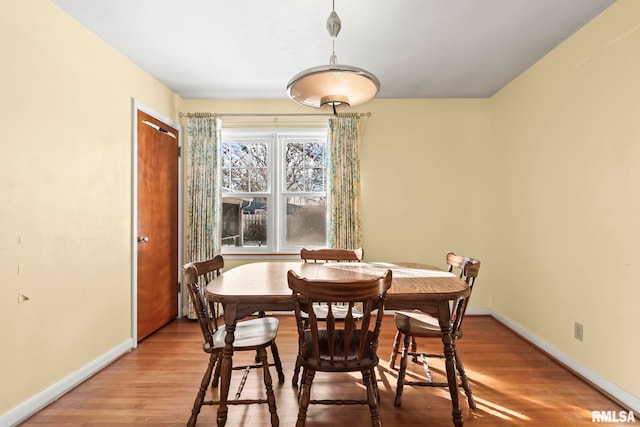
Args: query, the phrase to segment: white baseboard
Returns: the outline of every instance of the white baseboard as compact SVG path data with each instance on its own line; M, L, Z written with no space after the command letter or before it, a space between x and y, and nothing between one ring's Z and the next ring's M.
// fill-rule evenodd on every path
M488 311L491 316L540 349L559 362L563 364L592 384L619 401L621 403L627 406L626 410L631 410L636 413L640 413L640 399L583 365L579 362L567 355L539 337L533 334L515 322L499 313L491 309L481 309L482 313L476 313L476 309L469 309L466 314L488 314L483 311ZM607 408L585 408L593 410L604 410Z
M96 359L87 365L29 399L16 407L1 415L0 416L0 426L5 427L9 427L14 426L23 421L63 395L68 391L80 384L88 378L101 370L133 348L133 340L129 339Z
M491 308L483 307L470 307L466 310L465 315L487 315L495 317L494 315L495 313Z

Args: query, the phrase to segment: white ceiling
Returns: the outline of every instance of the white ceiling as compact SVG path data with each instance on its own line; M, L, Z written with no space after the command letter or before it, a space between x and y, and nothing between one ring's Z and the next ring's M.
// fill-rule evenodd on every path
M336 40L338 62L363 68L375 74L382 83L378 98L428 98L489 97L508 83L615 1L608 0L335 0L335 8L342 21L342 30ZM287 98L286 85L290 78L304 69L329 63L331 40L324 25L333 5L331 0L51 0L57 5L139 66L184 98Z

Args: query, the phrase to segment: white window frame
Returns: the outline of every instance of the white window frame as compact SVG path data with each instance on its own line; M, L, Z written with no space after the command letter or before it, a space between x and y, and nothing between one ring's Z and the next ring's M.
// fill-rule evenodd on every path
M298 255L300 247L285 247L286 217L286 197L293 194L285 191L285 151L284 147L287 140L309 138L327 140L328 128L311 128L307 129L293 128L274 129L270 128L249 129L231 128L222 128L222 142L235 141L245 141L254 139L259 141L268 140L267 147L268 153L267 158L269 169L268 175L269 179L269 184L266 192L240 193L233 193L233 197L248 197L252 196L265 197L267 201L267 245L259 247L244 247L222 246L222 255L253 255L257 257L268 255ZM295 196L303 197L318 196L318 192L298 192ZM326 191L322 195L326 198Z

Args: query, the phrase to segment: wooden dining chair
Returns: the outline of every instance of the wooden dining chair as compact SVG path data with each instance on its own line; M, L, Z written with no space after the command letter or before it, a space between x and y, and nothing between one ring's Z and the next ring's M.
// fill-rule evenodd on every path
M284 376L275 339L277 334L279 322L276 317L263 317L238 322L235 330L233 348L234 352L250 351L258 353L260 364L241 366L233 366L233 370L243 370L244 374L234 400L227 401L228 405L241 404L267 403L271 417L271 424L276 427L279 423L276 411L275 397L269 367L275 366L281 383L284 382ZM184 266L183 271L184 279L194 306L203 335L204 341L202 348L204 352L210 355L208 364L202 379L187 426L195 426L198 415L203 405L218 405L220 400L205 400L206 393L210 383L213 387L217 386L220 373L220 361L225 344L226 331L225 327L218 327L208 309L204 296L204 288L199 284L203 277L217 276L224 264L221 256L217 256L211 260L189 263ZM262 368L264 385L266 390L267 399L240 399L241 394L249 372L252 368ZM266 348L271 347L274 363L268 363ZM212 382L212 373L214 378Z
M301 277L291 270L287 276L289 286L293 292L295 313L299 342L299 351L298 358L303 369L301 390L299 392L299 409L296 427L304 427L309 404L368 404L373 427L381 426L379 414L379 394L375 373L379 360L376 352L381 325L384 314L384 303L387 291L391 285L392 273L388 269L383 276L368 280L313 280ZM311 388L316 372L337 373L338 372L361 372L363 384L366 388L366 399L357 400L337 399L311 400ZM347 316L340 323L333 315L332 308L335 303L346 303L350 309L357 303L363 306L363 317L359 322L354 319L351 310L347 310ZM308 314L308 329L303 318L303 309L315 303L324 303L329 307L326 318L318 318L312 309Z
M305 263L310 262L316 263L323 262L361 262L363 258L363 248L351 249L324 248L320 249L310 249L302 248L300 251L300 257ZM332 312L336 319L345 319L347 307L343 304L334 304ZM317 318L326 318L328 312L326 304L314 304L314 310ZM299 374L301 367L297 360L292 378L292 386L298 387ZM357 305L352 308L352 315L358 320L362 318L362 312ZM307 307L303 307L303 316L305 319L305 328L308 324Z
M216 277L220 275L224 266L224 260L221 255L217 255L212 258L204 261L194 262L189 263L184 266L184 270L189 266L194 266L198 272L198 285L202 296L204 297L204 290L209 282L211 282ZM218 330L218 320L222 314L219 308L219 304L212 301L208 301L209 313L212 324L213 330ZM284 382L284 375L279 356L277 346L274 341L271 349L274 361L271 366L276 367L280 383ZM212 382L212 387L217 387L220 375L220 367L217 363ZM255 363L260 363L259 356L256 351ZM258 317L264 317L264 312Z
M451 273L455 271L459 278L463 278L463 266L467 257L457 255L452 252L446 254L447 271ZM403 335L398 329L395 336L389 363L392 369L394 369L395 363L403 338ZM417 343L415 337L411 335L411 348L410 352L413 353L411 357L412 361L417 363ZM437 306L434 305L431 310L425 312L435 318L436 318L438 314ZM402 311L397 314L402 315Z
M448 382L434 382L427 360L430 357L444 358L443 352L431 353L418 351L415 342L416 338L443 338L442 331L440 327L437 314L431 314L416 310L414 311L397 311L394 316L397 331L389 364L393 368L398 352L399 343L402 342L402 352L396 388L395 406L401 406L403 389L404 385L440 387L449 387ZM476 406L463 364L457 352L456 341L462 337L462 323L481 264L477 259L459 256L449 252L446 257L450 273L455 267L460 270L460 275L470 287L469 297L457 299L451 308L451 335L453 339L453 358L457 375L460 379L460 386L464 389L470 408L475 410ZM425 371L426 381L405 381L408 360L409 356L419 358Z

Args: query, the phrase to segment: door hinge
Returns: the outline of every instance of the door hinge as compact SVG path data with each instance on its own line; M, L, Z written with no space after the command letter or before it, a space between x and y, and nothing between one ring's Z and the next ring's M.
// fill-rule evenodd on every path
M178 146L178 157L181 157L181 146Z

